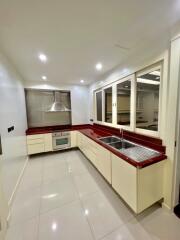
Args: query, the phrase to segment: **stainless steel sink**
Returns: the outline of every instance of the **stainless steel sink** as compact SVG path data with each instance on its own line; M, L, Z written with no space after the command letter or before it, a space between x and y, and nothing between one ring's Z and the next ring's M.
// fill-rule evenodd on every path
M104 143L109 144L114 143L120 141L121 141L121 139L115 136L109 136L101 138L98 139Z
M137 146L135 144L128 142L124 140L121 140L121 141L109 144L109 146L112 146L114 148L118 149L118 150L131 148Z
M109 137L100 138L98 139L107 145L117 150L126 156L136 161L137 162L141 162L151 158L159 156L161 153L154 150L140 145L126 140L124 139L119 138L115 136L107 136Z

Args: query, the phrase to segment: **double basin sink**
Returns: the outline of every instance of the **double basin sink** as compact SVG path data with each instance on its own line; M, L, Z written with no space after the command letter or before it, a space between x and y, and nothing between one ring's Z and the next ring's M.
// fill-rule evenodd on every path
M137 162L141 162L158 156L162 153L159 152L154 150L140 145L129 141L115 136L109 136L105 137L99 138L100 141L109 146L117 150L127 157Z

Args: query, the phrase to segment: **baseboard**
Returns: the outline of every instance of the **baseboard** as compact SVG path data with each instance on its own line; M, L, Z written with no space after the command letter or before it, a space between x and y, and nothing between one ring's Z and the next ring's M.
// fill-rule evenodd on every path
M162 208L166 210L167 211L172 212L174 210L168 206L168 205L163 202L162 204Z
M17 182L15 186L12 194L8 202L9 209L11 206L13 201L18 187L20 183L26 167L29 159L28 155L26 159L26 160L19 176ZM8 217L10 214L9 212L9 214Z

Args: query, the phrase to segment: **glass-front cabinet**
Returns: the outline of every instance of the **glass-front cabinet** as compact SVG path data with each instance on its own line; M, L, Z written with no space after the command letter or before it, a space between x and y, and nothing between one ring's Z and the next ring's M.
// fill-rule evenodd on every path
M162 70L161 64L156 64L136 73L115 82L111 85L104 87L97 91L95 91L95 122L102 123L102 124L125 129L142 133L146 133L151 135L158 136L159 129L160 103L160 90Z

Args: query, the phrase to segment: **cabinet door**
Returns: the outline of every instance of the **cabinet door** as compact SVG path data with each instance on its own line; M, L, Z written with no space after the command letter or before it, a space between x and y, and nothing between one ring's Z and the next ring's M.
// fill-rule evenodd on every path
M85 154L87 157L92 163L94 165L97 167L96 160L97 156L95 155L97 155L96 146L97 145L94 141L89 138L85 136L84 136L86 140L85 141L86 145L85 150Z
M111 184L111 153L109 151L102 147L98 145L97 146L97 167L98 169L107 181Z
M44 134L44 138L45 152L53 151L52 142L52 133L47 133L49 134Z
M79 148L80 150L81 148L81 134L78 130L77 135L77 145Z
M73 147L77 147L77 131L71 131L71 145L72 149Z
M45 147L44 143L42 144L36 144L28 145L28 153L29 155L34 154L45 152Z
M165 161L160 161L162 162L157 163L141 169L138 169L138 213L142 211L156 202L162 199L163 197L163 185L164 167Z
M120 158L112 154L112 186L116 191L124 200L134 211L135 212L137 212L137 169L131 165Z

